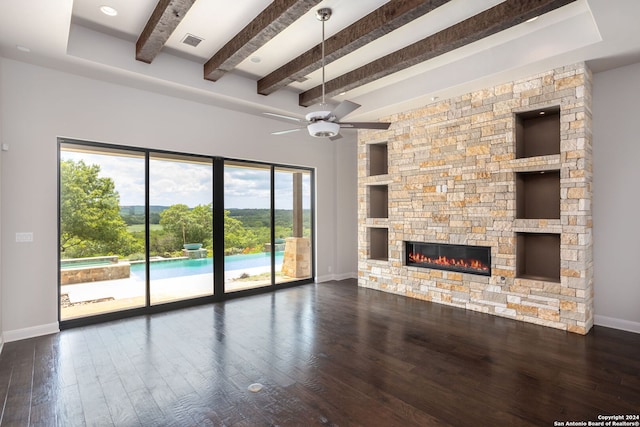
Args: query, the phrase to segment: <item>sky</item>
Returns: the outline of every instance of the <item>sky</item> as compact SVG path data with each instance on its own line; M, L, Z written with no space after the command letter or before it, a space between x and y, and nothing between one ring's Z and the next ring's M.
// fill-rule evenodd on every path
M190 163L151 158L150 163L150 205L168 206L179 203L185 204L190 207L211 203L212 193L212 169L210 164ZM144 158L115 155L103 155L83 152L61 151L61 160L83 160L87 164L98 164L100 168L100 177L110 177L114 182L116 191L120 194L120 206L144 205ZM265 170L226 166L224 175L225 185L225 208L269 208L269 171ZM276 209L292 209L291 173L276 173ZM303 191L305 195L304 207L309 208L310 183L307 174L303 180Z

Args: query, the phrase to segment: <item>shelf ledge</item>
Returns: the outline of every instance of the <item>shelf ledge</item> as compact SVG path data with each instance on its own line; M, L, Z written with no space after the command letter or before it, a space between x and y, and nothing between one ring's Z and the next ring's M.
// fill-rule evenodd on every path
M562 225L560 219L514 219L512 231L516 232L531 233L545 233L558 234L562 233Z

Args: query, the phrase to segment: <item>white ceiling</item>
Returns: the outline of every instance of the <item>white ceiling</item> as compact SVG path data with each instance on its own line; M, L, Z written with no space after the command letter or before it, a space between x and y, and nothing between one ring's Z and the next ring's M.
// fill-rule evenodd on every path
M204 80L202 64L268 5L269 0L197 0L151 65L135 61L135 43L158 0L0 0L3 12L0 16L0 54L6 57L181 97L259 115L266 111L302 116L307 112L298 105L298 93L321 83L321 71L310 73L306 82L293 84L268 96L257 95L256 87L257 80L318 43L321 38L321 24L314 16L319 7L330 7L334 14L326 24L326 36L330 36L384 4L388 0L325 0L241 63L234 72L225 74L217 83ZM349 120L372 120L430 103L436 97L441 99L575 62L587 61L595 72L640 61L640 31L636 21L640 13L640 0L580 0L528 22L332 98L335 103L347 98L363 106L348 116ZM432 34L495 5L502 0L455 0L325 67L328 80ZM187 33L205 39L196 49L181 42ZM118 9L118 16L108 17L98 10L104 3ZM21 51L18 46L28 48L30 52Z

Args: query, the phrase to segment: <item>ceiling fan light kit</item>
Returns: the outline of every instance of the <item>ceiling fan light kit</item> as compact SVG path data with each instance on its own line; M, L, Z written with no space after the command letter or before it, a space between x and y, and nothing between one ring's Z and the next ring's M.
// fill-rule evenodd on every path
M338 123L327 121L320 120L309 124L307 127L309 134L314 137L335 137L339 133L340 127Z

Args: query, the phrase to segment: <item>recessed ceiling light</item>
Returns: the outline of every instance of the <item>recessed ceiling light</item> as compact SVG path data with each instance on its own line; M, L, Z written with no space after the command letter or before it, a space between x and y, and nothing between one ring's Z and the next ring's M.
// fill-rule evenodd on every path
M434 96L430 99L433 101L435 101L439 99L439 96Z
M27 47L21 45L17 45L16 48L17 49L22 52L28 53L31 52L31 49Z
M545 115L546 114L545 111L541 111L540 110L539 115Z
M105 5L103 5L99 8L102 13L108 16L115 16L119 13L118 12L115 8Z
M345 91L341 92L337 95L341 96L346 95L347 92Z
M539 16L536 16L529 19L525 21L528 23L529 23L533 22L537 20Z

